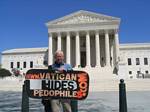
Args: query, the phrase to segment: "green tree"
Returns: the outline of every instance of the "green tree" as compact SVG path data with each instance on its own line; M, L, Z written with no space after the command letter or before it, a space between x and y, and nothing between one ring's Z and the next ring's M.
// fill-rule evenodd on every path
M0 71L0 78L2 78L7 77L12 75L9 70L8 70L1 68Z

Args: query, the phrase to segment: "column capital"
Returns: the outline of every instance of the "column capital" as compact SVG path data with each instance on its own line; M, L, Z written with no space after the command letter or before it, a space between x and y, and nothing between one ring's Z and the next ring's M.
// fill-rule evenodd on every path
M99 34L99 30L95 30L95 33L98 34Z
M66 32L67 36L70 36L70 32L68 31Z
M49 34L48 32L48 37L52 37L53 35L53 33L51 31Z
M109 34L109 30L104 30L105 35L106 34Z
M90 33L90 31L89 30L84 31L87 32L85 33L89 35Z
M79 31L75 31L75 34L78 35L79 35Z
M119 29L114 29L114 32L115 34L119 32Z
M61 32L56 32L57 34L57 36L61 36Z

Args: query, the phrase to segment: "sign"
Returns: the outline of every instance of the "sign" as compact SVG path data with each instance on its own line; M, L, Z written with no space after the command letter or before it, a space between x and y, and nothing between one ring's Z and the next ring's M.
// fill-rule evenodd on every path
M27 71L25 79L26 79L25 84L26 82L26 89L29 96L29 97L36 98L43 98L60 99L72 99L81 100L86 98L88 94L89 88L89 77L87 73L83 71L73 71L63 72L63 73L51 71L47 69L32 69L28 71Z

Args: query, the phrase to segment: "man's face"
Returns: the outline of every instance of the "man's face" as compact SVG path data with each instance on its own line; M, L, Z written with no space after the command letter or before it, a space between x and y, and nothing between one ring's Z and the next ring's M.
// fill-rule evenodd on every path
M55 57L56 62L58 63L62 63L64 59L64 55L61 51L60 53L57 53Z

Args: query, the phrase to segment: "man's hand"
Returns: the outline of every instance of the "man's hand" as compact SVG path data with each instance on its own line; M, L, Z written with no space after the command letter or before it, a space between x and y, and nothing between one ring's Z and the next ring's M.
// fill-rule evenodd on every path
M64 67L60 67L59 69L58 67L58 71L62 73L63 72L65 71Z

